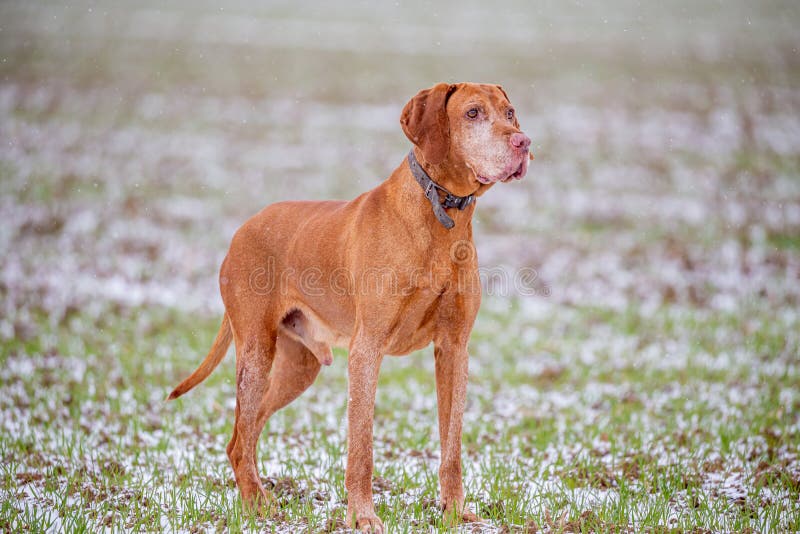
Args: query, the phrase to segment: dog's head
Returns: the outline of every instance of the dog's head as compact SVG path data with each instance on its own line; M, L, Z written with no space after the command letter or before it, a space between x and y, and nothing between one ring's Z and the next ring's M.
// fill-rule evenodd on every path
M523 178L528 170L530 140L520 129L515 111L503 89L498 85L466 83L452 84L441 83L421 91L409 101L402 112L400 121L405 134L418 148L427 165L468 169L467 178L476 187Z

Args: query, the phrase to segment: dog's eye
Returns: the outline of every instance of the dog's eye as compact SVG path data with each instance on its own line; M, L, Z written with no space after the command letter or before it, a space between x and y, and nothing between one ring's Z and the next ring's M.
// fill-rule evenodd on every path
M478 114L479 113L477 108L473 108L469 110L468 110L466 114L467 118L473 119L477 118Z
M514 116L514 111L513 109L509 109L507 112L507 119L509 120L513 120Z

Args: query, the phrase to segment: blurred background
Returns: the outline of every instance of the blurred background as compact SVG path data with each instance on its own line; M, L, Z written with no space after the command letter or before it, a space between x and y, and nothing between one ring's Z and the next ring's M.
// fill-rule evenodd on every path
M189 488L209 472L208 495L222 495L220 518L238 511L224 453L233 405L232 358L187 405L165 407L161 399L206 354L222 311L216 274L235 228L264 205L284 199L352 198L386 178L410 149L398 123L401 108L417 91L441 81L491 82L505 86L536 156L524 181L496 186L478 202L474 233L482 267L537 270L537 295L521 296L490 281L472 341L470 407L465 420L468 490L496 523L523 524L528 516L543 524L561 508L574 517L601 501L598 516L631 525L652 505L655 525L730 530L797 529L800 316L800 5L795 1L640 1L371 2L49 1L0 3L0 383L5 474L2 490L22 503L1 510L6 521L35 509L77 522L87 517L135 528L185 527L218 519L186 515L187 504L166 503L158 489L173 484ZM301 435L331 440L331 456L313 457L313 465L333 466L318 477L266 454L262 472L318 481L331 494L329 510L341 505L345 356L338 352L335 368L303 399L270 421L268 444L278 451ZM378 451L424 450L406 462L436 461L431 357L387 361L379 393ZM609 503L595 498L620 485L590 474L622 464L629 454L642 454L636 471L613 472L616 480L681 480L671 493L645 492ZM152 505L119 504L107 481L121 479ZM70 493L74 479L80 489L75 510L46 504L48 491ZM489 505L505 498L501 480L527 499L501 509ZM419 495L435 499L435 478L414 471L407 480L423 480ZM394 467L389 453L378 458L378 471L391 479ZM105 500L84 489L105 483ZM50 486L34 476L43 469L52 475ZM694 487L703 505L686 495Z
M4 2L0 8L0 86L3 258L0 271L8 314L28 297L44 293L48 314L95 298L188 305L220 310L214 276L235 227L265 204L289 198L351 198L380 182L400 163L409 145L398 125L399 112L411 95L437 82L477 81L503 84L514 103L537 158L524 182L496 188L481 201L476 227L482 265L535 266L556 301L624 305L631 299L729 307L756 296L796 305L800 217L798 163L800 151L798 7L794 2L514 2L503 3L502 9L483 3L253 2L144 2Z

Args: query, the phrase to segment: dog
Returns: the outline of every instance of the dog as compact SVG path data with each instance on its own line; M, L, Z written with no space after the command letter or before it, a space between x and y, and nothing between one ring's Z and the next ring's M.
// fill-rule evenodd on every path
M256 444L268 417L294 400L313 383L323 365L332 364L331 346L348 347L347 463L345 480L348 497L347 527L380 533L386 530L375 511L372 493L374 404L380 364L384 355L405 355L434 343L441 463L439 470L442 510L447 524L481 520L465 507L461 459L462 424L468 375L468 342L482 297L472 234L472 219L477 199L496 183L522 179L528 170L530 140L522 131L508 96L500 85L465 83L441 83L419 92L404 106L399 123L414 147L384 183L350 201L288 201L269 205L238 228L220 270L219 283L225 311L214 345L200 366L173 390L168 399L180 397L210 375L234 340L236 352L236 401L234 430L227 451L244 506L268 515L276 511L273 496L263 488L257 469Z

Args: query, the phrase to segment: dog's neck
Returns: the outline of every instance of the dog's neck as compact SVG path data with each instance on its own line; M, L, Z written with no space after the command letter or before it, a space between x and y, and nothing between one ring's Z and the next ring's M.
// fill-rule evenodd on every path
M382 202L386 202L394 217L405 221L409 227L430 228L433 235L450 239L469 239L471 235L471 221L475 208L475 201L462 210L455 208L446 209L446 213L454 221L454 227L446 229L437 218L431 204L423 189L414 177L407 158L404 158L401 164L383 184L377 188ZM483 193L488 187L469 186L469 179L465 174L448 174L446 169L455 167L447 165L427 166L418 158L428 176L439 185L455 195L464 196L475 194L476 197ZM420 159L420 153L417 149L415 156ZM466 172L472 172L465 167Z
M414 146L413 151L418 162L431 179L439 185L454 195L463 197L470 195L477 197L481 196L492 184L485 185L478 183L474 176L473 171L462 162L454 162L450 157L441 162L436 164L429 163L420 149Z

